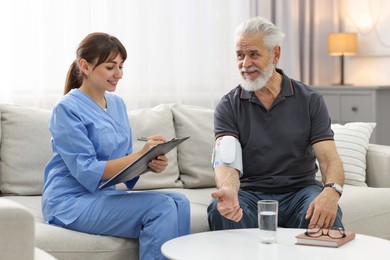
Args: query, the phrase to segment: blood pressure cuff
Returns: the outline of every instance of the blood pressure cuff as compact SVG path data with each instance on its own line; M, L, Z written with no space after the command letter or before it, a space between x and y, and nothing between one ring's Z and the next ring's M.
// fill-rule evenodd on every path
M240 172L240 176L242 176L243 169L242 160L242 150L241 146L239 142L235 137L231 136L224 136L217 142L213 151L212 159L211 163L213 168L223 165L228 166L234 168Z

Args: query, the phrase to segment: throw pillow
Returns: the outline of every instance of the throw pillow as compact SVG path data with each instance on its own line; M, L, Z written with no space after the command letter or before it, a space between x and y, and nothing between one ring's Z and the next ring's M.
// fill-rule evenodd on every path
M213 110L201 107L178 104L171 104L171 108L173 115L177 137L191 136L187 141L178 146L178 156L180 176L185 188L196 188L215 187L214 173L211 164L211 158L214 145L214 137L213 124L214 112Z
M0 192L4 194L31 195L41 195L43 187L44 169L52 154L50 142L50 133L48 127L49 117L51 110L42 109L19 105L7 104L0 104L1 118L1 151L0 166L1 170L0 183Z
M137 109L128 111L129 118L132 129L133 147L133 152L141 150L145 143L141 141L137 141L137 137L143 136L146 137L153 135L162 135L169 139L170 138L176 137L175 129L173 123L173 117L169 106L163 104L152 108ZM168 167L163 172L159 173L148 172L142 175L134 188L140 190L146 189L167 188L180 188L183 186L181 181L179 179L179 172L177 156L177 148L176 148L167 153L167 155L169 162Z
M356 186L367 186L366 182L366 158L370 137L377 123L352 122L344 125L336 124L332 124L331 128L334 132L334 138L337 149L343 163L345 178L345 184ZM316 178L321 181L321 174L318 170Z

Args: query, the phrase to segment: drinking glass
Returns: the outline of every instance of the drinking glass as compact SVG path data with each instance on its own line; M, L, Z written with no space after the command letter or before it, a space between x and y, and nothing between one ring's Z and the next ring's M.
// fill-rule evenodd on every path
M278 201L274 200L258 200L258 223L260 231L260 242L268 244L276 242L276 236L278 221Z

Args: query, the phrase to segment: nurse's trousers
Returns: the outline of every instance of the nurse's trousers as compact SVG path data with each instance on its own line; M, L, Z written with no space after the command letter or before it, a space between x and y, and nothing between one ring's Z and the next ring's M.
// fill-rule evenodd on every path
M104 196L99 198L91 205L85 209L81 215L72 223L68 225L60 225L70 229L88 233L128 238L139 239L139 253L140 259L146 260L157 259L165 259L161 252L161 246L167 241L176 237L188 234L190 233L190 207L188 199L180 193L168 192L135 192Z

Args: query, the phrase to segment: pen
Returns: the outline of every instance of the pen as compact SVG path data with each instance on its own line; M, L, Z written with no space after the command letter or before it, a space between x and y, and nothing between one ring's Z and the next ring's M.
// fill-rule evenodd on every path
M144 141L144 142L148 141L148 138L146 137L137 137L137 140L140 141Z

